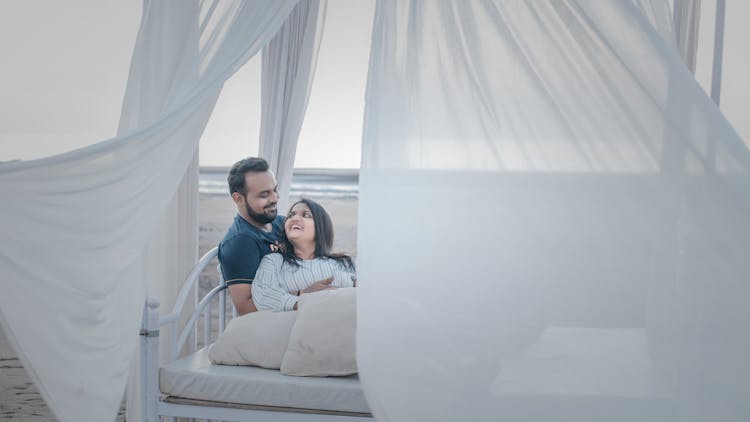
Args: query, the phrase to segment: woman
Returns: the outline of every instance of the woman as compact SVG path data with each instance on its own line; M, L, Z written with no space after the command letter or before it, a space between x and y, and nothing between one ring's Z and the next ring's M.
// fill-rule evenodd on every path
M333 228L330 216L321 205L309 199L301 199L292 205L284 223L284 234L280 253L267 254L259 265L252 287L252 298L258 310L287 311L296 310L299 295L329 288L353 287L356 279L355 267L351 258L344 254L331 254L333 239Z

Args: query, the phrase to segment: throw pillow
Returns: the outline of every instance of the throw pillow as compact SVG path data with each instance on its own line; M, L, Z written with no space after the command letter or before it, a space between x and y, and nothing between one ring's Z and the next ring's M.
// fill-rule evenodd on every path
M301 376L342 376L357 373L355 342L356 316L356 288L338 288L340 289L325 290L301 296L298 303L298 314L290 335L287 349L280 368L283 374Z
M238 365L249 365L275 369L280 368L297 312L280 312L258 311L233 319L209 350L209 358L213 364Z

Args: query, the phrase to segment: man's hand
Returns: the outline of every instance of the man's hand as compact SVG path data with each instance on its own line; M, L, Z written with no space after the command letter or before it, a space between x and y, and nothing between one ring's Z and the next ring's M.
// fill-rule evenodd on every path
M329 278L319 281L313 284L306 289L300 290L300 294L306 293L310 293L322 290L335 289L335 287L331 286L333 281L333 277L329 277Z

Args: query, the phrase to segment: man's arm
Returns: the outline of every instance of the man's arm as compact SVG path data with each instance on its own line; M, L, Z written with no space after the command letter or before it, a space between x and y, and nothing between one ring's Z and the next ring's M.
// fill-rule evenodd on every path
M243 283L239 284L235 284L228 287L232 301L239 315L244 315L248 313L258 311L252 300L252 288L251 284Z
M240 235L222 242L219 248L219 258L221 270L225 281L229 286L229 292L233 303L239 315L243 315L257 310L252 300L252 294L251 285L261 259L260 251L256 241L250 237Z

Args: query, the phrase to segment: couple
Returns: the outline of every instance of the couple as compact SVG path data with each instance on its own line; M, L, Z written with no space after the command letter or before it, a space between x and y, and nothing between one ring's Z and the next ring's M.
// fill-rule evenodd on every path
M297 310L298 295L336 287L353 287L356 279L355 268L352 260L348 255L332 253L333 229L331 218L322 206L309 199L302 199L292 205L286 218L277 215L278 193L276 179L263 158L248 158L235 163L230 170L228 178L229 191L238 209L238 213L219 246L219 258L222 274L228 286L233 303L240 316L258 310L286 311Z

